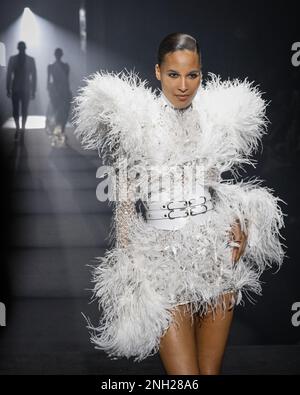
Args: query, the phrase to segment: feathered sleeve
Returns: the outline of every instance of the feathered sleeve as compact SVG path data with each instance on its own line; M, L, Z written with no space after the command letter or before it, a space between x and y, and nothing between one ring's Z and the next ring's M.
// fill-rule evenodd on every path
M138 234L139 224L143 222L136 209L133 191L134 187L131 176L126 173L127 167L131 168L135 160L139 159L139 149L144 130L144 122L148 115L148 111L154 103L152 92L145 87L146 82L139 79L133 72L115 75L110 73L101 72L93 75L86 80L87 84L80 91L74 102L74 116L75 134L81 141L84 148L89 149L98 149L103 162L110 165L105 167L105 172L112 182L112 194L109 199L109 204L113 203L113 214L110 227L109 237L110 245L102 256L94 257L95 265L92 270L93 294L93 300L98 300L99 308L101 314L96 327L86 317L91 336L91 341L97 348L105 350L109 355L130 356L135 353L144 357L143 352L148 352L151 344L143 349L143 345L148 343L143 330L139 332L128 324L128 316L132 321L132 325L141 319L143 312L151 310L153 302L153 294L144 294L139 290L145 282L136 280L144 276L143 269L140 264L141 254L137 254L136 247L132 241L135 235ZM131 303L135 295L139 295L136 303Z
M208 115L211 132L223 143L218 145L220 152L220 159L224 153L229 163L229 168L232 164L241 163L246 163L251 164L250 156L256 152L264 134L266 134L269 121L266 115L266 110L268 103L262 97L262 93L259 89L253 82L249 82L247 78L242 81L238 79L226 80L221 81L221 77L211 72L207 74L211 77L206 82L201 95L201 102L199 103Z
M80 88L78 93L73 102L73 116L72 121L75 128L74 134L80 139L82 144L85 149L98 149L104 159L115 147L114 153L117 157L120 152L116 147L120 148L129 154L134 151L135 147L140 146L143 136L143 125L149 111L149 107L153 105L154 101L154 93L150 87L147 87L147 80L143 80L133 71L124 71L117 73L104 71L102 70L93 74L85 79L86 85Z
M98 149L103 162L112 166L105 171L111 180L115 180L116 184L113 188L113 219L110 234L110 242L115 241L116 248L127 248L130 229L130 225L136 214L135 203L129 191L128 198L124 199L119 196L121 189L125 187L130 189L129 180L121 179L119 172L124 171L131 157L134 161L136 156L134 150L140 145L143 135L143 127L149 108L153 104L154 94L151 89L146 87L147 81L142 79L132 70L119 73L99 71L86 78L86 85L80 89L73 102L73 123L75 127L75 134L80 140L85 149Z
M262 140L263 135L267 133L267 126L269 122L266 116L266 108L268 104L262 97L262 92L248 80L241 81L237 79L221 81L220 77L209 72L211 79L207 81L201 96L201 104L207 115L206 120L207 129L211 136L207 136L213 154L217 157L222 171L230 170L234 176L235 165L248 164L254 164L251 155L256 152ZM274 195L272 189L261 185L263 180L257 178L246 181L235 178L215 183L215 190L218 197L220 213L227 213L233 225L235 220L239 220L242 230L247 233L247 247L243 258L250 264L256 267L259 272L275 263L280 267L285 255L283 240L281 230L284 226L284 216L280 204L285 202Z

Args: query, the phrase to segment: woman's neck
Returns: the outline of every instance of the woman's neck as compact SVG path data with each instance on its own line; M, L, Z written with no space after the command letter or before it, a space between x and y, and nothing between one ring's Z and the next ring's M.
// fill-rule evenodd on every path
M175 110L180 113L181 113L188 109L192 108L192 103L190 103L187 107L183 108L178 108L173 105L166 96L163 92L164 91L161 91L161 95L164 100L166 103L168 105Z

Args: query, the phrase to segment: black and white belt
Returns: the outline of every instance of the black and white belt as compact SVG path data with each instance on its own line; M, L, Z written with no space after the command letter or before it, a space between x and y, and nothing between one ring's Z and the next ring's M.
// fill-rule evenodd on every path
M154 202L145 204L146 210L146 220L149 221L154 220L169 219L182 218L190 216L188 215L195 216L200 214L204 214L214 208L213 200L211 198L207 198L207 196L200 196L200 197L187 200L176 201L162 202Z

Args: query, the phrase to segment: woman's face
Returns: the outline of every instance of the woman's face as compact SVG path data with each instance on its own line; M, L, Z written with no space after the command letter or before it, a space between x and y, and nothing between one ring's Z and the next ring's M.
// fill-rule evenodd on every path
M162 91L167 98L174 106L174 107L182 109L190 105L196 93L201 82L201 66L199 63L199 58L197 53L189 50L176 50L178 51L168 53L165 55L164 60L160 66L156 63L155 70L156 78L161 81Z

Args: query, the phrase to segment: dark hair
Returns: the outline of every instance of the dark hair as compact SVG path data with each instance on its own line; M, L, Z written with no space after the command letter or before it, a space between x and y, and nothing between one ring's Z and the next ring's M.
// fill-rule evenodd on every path
M60 48L56 48L54 53L56 57L60 57L60 59L63 55L63 50Z
M18 44L17 49L21 50L25 50L26 48L26 43L23 41L19 41Z
M159 66L163 63L165 55L168 53L174 52L178 50L184 50L184 49L193 51L198 53L199 58L199 62L201 65L201 53L196 39L190 35L184 33L174 32L176 33L171 33L166 36L161 42L159 46L158 51L157 59Z

